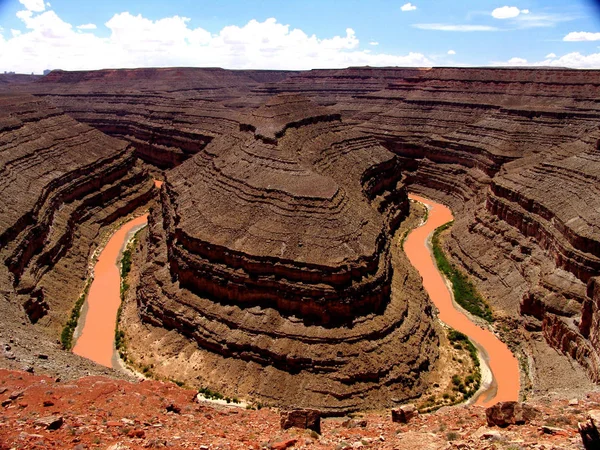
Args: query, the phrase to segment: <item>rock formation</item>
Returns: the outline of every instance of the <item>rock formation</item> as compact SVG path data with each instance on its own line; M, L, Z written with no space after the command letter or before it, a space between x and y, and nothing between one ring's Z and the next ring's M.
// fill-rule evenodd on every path
M264 72L174 68L52 73L38 81L1 82L0 89L35 94L34 107L55 111L66 127L93 133L84 123L118 139L98 133L97 142L111 142L105 156L115 158L104 171L127 159L126 191L134 198L148 188L138 158L152 170L168 168L158 207L153 210L139 291L140 313L145 321L193 339L199 351L197 367L213 367L204 381L228 384L276 403L284 398L297 405L322 406L331 410L386 403L420 392L416 375L435 359L435 335L428 315L419 323L417 311L429 309L416 277L389 245L395 229L406 214L406 188L452 206L456 219L446 244L449 254L470 276L506 325L521 324L513 336L531 366L535 389L570 388L584 371L597 382L599 365L598 278L600 274L599 183L600 172L598 71L527 69L392 69L357 68L300 72ZM62 264L53 264L64 240L60 225L50 227L42 212L39 229L49 229L43 249L34 254L21 231L0 250L7 264L7 284L15 283L34 321L45 312L48 289L37 289ZM14 215L2 214L7 234L32 207L16 206ZM92 212L106 218L85 222L104 225L126 210L99 207ZM584 370L575 369L567 358L551 356L541 339L579 363ZM98 233L96 228L69 248L86 248ZM122 186L116 174L106 185ZM393 393L393 379L406 386ZM72 271L85 270L82 257ZM549 365L562 376L547 375Z
M111 138L88 126L77 122L46 102L28 95L0 96L0 168L2 175L0 185L0 254L4 263L0 274L4 293L10 301L22 304L32 323L40 321L55 332L61 328L87 277L87 266L91 248L97 241L100 230L148 201L153 194L152 182L125 142Z
M277 96L240 120L239 131L213 140L201 153L169 172L161 193L162 208L153 210L150 219L148 259L137 290L141 318L150 324L178 331L198 343L205 382L233 392L255 395L271 403L317 408L332 413L386 404L420 394L425 385L427 371L437 357L437 336L432 324L431 306L419 288L410 287L416 276L399 262L392 271L392 238L395 230L408 211L408 200L395 155L342 121L339 114L320 107L299 96Z

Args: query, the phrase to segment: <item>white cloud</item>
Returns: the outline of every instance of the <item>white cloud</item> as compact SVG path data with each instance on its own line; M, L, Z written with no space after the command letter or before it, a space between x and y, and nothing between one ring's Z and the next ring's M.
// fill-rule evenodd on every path
M530 12L528 9L524 9L520 11L522 15L523 14L529 14Z
M499 19L505 19L514 18L518 16L522 12L519 8L512 6L505 6L494 9L491 14L494 18ZM530 11L524 10L528 12L526 14Z
M552 53L546 56L545 60L533 62L529 62L525 59L516 57L504 62L492 62L492 65L497 66L521 66L525 65L530 66L538 66L563 67L581 69L600 69L600 53L595 53L587 55L584 55L578 52L572 52L559 57Z
M346 29L344 34L327 38L308 35L303 30L279 23L273 18L260 22L252 20L243 26L226 26L214 35L202 28L194 28L189 25L190 19L178 16L168 17L153 21L139 15L135 16L127 12L116 14L104 24L110 31L109 37L99 37L94 32L80 33L77 28L65 22L52 10L35 15L28 9L16 14L24 23L28 31L8 39L0 40L0 71L35 72L40 73L45 69L83 70L104 68L188 66L204 67L215 66L233 69L292 69L333 68L368 65L373 66L431 66L432 62L424 54L412 52L402 55L376 53L359 49L359 39L351 28Z
M527 60L523 58L516 57L512 57L514 58L509 59L507 63L509 65L522 65L527 64Z
M428 30L446 31L463 32L490 31L496 31L499 29L491 26L479 25L449 24L431 23L426 24L413 24L412 26L419 29Z
M596 41L600 40L600 32L569 32L563 39L563 41Z
M583 55L578 52L573 52L562 56L559 58L554 58L548 59L535 65L579 68L584 69L600 69L600 53L596 53L587 55Z
M456 51L455 51L451 49L452 50L450 50L446 53L449 55L456 55Z
M95 24L89 23L87 24L83 24L76 27L77 29L84 30L90 30L97 29L97 27Z
M372 41L368 43L370 44L368 45L375 46L379 45L379 42L375 41Z
M574 20L578 18L578 17L565 14L549 14L545 13L535 14L531 13L525 15L521 14L513 20L519 28L525 29L530 28L549 27L553 27L560 23Z
M36 12L40 12L45 10L45 5L44 0L19 0L19 1L27 10Z
M417 7L411 3L410 2L405 4L400 8L400 9L405 12L409 11L413 11L417 9Z
M11 29L11 33L13 37L17 37L22 34L21 30Z

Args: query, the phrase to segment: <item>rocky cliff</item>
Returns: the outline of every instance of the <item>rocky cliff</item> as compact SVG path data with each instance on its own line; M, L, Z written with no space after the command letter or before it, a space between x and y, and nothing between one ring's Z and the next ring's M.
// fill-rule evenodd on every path
M357 68L300 72L262 72L172 68L53 73L34 83L14 85L10 89L30 92L59 107L78 120L131 143L137 157L157 167L170 168L158 208L151 215L150 249L141 292L147 317L159 317L155 324L181 329L218 355L260 354L263 361L281 359L286 349L266 355L255 346L271 343L259 334L250 336L242 324L269 323L261 308L286 325L302 313L310 330L338 330L334 317L346 322L371 315L384 318L394 301L393 279L399 271L390 266L387 240L403 214L406 188L449 204L457 217L446 246L453 259L465 270L494 308L495 314L510 325L519 324L514 340L521 342L536 386L543 390L571 385L584 369L596 380L594 289L586 289L600 273L598 202L600 92L599 71L527 69L454 69ZM210 338L198 337L201 327L191 310L212 311ZM552 354L539 338L580 362L582 369ZM28 280L30 271L13 263L13 276ZM305 99L286 102L268 99L298 94ZM556 367L562 377L546 376L546 367ZM303 363L286 363L279 366L304 367ZM318 106L301 106L308 99ZM242 351L231 342L243 342Z
M408 202L396 156L371 139L356 131L334 111L319 107L300 96L279 95L240 120L239 131L214 140L201 152L169 173L161 191L161 207L151 213L147 259L137 290L141 319L152 325L175 330L197 342L200 356L194 357L194 364L206 383L242 395L252 395L270 404L310 406L332 413L386 405L419 395L426 386L427 373L437 358L437 335L432 322L432 307L418 285L416 274L408 269L406 261L392 254L394 232L408 212Z
M88 260L94 247L99 244L99 232L116 220L148 202L154 193L152 181L134 156L132 148L125 142L107 136L95 129L77 122L46 102L28 95L2 95L0 99L0 171L2 175L0 185L0 253L3 263L1 275L3 290L8 300L22 304L31 322L41 324L55 336L63 325L88 275Z

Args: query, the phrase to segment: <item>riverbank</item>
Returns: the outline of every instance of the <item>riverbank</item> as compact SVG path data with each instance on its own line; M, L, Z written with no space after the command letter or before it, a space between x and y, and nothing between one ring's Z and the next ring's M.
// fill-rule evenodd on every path
M412 194L408 197L423 204L428 207L429 212L425 223L411 232L405 240L403 247L411 263L421 275L424 288L437 308L439 319L448 326L467 335L482 354L481 362L488 365L490 370L492 379L487 379L484 371L482 381L488 384L486 391L478 393L477 404L487 405L500 401L519 400L520 376L518 362L507 346L491 331L472 322L453 300L446 281L436 267L429 242L434 231L439 227L453 220L452 212L443 205L416 195Z

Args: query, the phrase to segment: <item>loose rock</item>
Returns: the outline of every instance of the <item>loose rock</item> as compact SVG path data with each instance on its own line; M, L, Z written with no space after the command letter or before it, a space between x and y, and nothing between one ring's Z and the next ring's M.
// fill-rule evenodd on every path
M510 401L508 402L500 402L493 406L486 409L486 415L488 426L494 426L505 427L512 424L521 425L528 423L538 416L539 412L537 409L525 403Z
M414 417L418 416L418 411L414 404L407 404L409 405L404 405L397 409L392 410L392 421L400 423L407 423Z
M282 429L288 429L294 427L304 429L310 429L320 434L321 430L320 417L320 412L316 410L306 409L295 409L297 410L282 411L280 415L280 424Z

